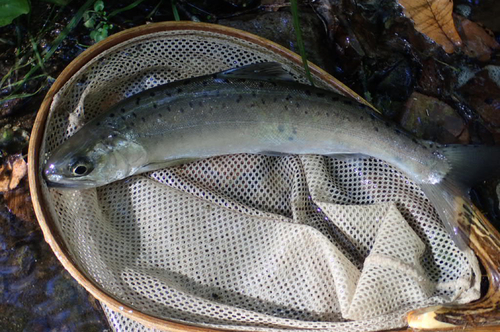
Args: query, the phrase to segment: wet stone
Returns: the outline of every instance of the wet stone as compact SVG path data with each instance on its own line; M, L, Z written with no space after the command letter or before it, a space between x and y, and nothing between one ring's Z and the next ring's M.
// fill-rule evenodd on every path
M441 143L468 143L468 133L464 121L456 111L449 105L433 97L414 92L410 97L401 116L400 121L401 126L418 137L423 139L435 141Z
M222 19L218 21L219 24L239 29L256 34L275 42L297 53L299 53L295 32L293 26L291 13L287 9L274 12L262 12L257 15L240 16L234 19ZM312 12L308 11L306 7L301 7L300 19L303 38L308 55L308 60L318 65L322 68L329 70L334 65L329 57L328 52L325 42L326 37L323 24L317 16Z

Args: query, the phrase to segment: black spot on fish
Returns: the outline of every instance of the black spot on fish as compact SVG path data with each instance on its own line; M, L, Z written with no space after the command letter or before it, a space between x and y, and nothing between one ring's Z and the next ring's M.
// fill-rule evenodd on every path
M262 88L264 87L264 83L263 82L259 82L258 85L261 89Z
M135 127L135 123L134 122L130 122L130 127Z
M155 92L150 92L150 96L153 97L155 96Z
M289 141L293 141L295 139L291 136L289 137L288 138Z
M352 105L353 104L351 100L343 100L342 103L346 105Z
M143 117L140 119L144 122L146 122L146 119Z
M420 144L419 143L415 138L412 138L412 142L416 144Z
M180 108L179 111L180 113L184 113L184 109L182 108Z
M213 74L212 77L214 80L218 78L218 75L217 74Z
M336 102L340 101L339 100L339 97L333 96L331 97L331 101Z
M284 132L285 128L284 129L284 125L280 125L282 124L278 125L278 131L280 132Z
M203 106L203 102L201 101L199 101L198 104L199 107L202 107Z
M292 134L297 134L297 129L294 127L292 131L294 133Z
M295 104L297 108L300 108L300 103L296 102L298 103Z
M325 93L321 92L317 92L316 96L317 94L317 98L318 97L322 98L325 97Z
M132 115L134 118L137 118L137 116L135 112L133 112Z
M284 105L284 109L288 111L289 109L287 105Z
M125 113L126 112L125 108L121 108L120 112L121 110L121 113Z
M256 92L254 91L252 91L252 97L256 97Z
M222 104L222 108L227 108L227 104L225 102L223 103Z
M115 114L114 113L110 113L109 116L110 118L111 116L111 118L115 116Z
M238 96L236 100L237 103L239 103L242 99L243 98L241 94L239 95Z
M97 121L96 126L100 126L100 124L102 123L98 122Z
M265 101L263 97L261 100L261 101L264 106L266 102Z
M208 81L203 81L202 84L203 86L207 86L208 85Z
M360 116L360 120L364 120L364 116Z
M255 103L251 103L250 106L250 108L252 108L256 106L256 104Z
M391 123L390 123L386 121L385 123L384 121L385 126L387 127L391 127Z
M395 130L394 130L397 135L400 135L401 134L401 130L400 130L396 128Z
M177 91L177 93L182 93L183 91L183 89L182 88L178 88Z
M161 118L162 116L162 114L160 113L158 113L158 117Z
M120 116L120 118L124 121L126 121L126 118L124 116Z
M374 127L374 129L376 132L380 132L379 131L378 127Z
M155 108L157 108L157 104L155 103L152 104L153 108L157 109Z
M307 110L303 112L305 113L303 114L306 114L307 116L308 112Z
M273 85L275 88L277 85L277 83L272 81L270 82L272 86Z
M276 95L273 99L273 102L276 103L277 102L277 98Z
M139 105L140 104L140 100L139 96L136 100L136 105Z
M165 94L167 97L172 97L172 94L171 93L167 91Z
M310 90L306 90L304 91L307 96L310 96L311 95L311 91Z
M246 79L244 78L240 78L239 77L238 82L245 83L246 81Z
M289 101L290 99L291 101L292 97L289 93L285 98L285 100Z
M190 106L188 107L193 108L193 106L194 106L192 102L190 100L189 105Z
M191 80L190 79L186 79L185 81L184 79L183 85L187 85L191 83Z
M167 106L167 111L170 112L171 112L171 107L169 106Z

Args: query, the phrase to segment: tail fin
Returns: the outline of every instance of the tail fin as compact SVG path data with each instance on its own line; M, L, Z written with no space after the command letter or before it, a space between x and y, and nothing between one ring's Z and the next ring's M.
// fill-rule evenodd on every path
M439 152L445 156L449 162L451 167L450 171L440 183L434 185L430 184L425 184L421 186L425 194L434 205L440 217L449 233L456 244L460 249L465 249L468 245L468 233L469 219L472 203L468 194L471 187L476 184L489 178L500 176L500 146L454 145L450 145L439 149Z

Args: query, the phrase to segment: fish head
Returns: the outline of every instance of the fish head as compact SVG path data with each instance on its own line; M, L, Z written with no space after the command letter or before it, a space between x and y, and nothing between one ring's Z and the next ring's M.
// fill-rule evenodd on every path
M110 131L104 135L88 130L81 130L72 136L51 154L45 163L43 173L48 185L52 187L79 189L98 187L124 178L135 173L140 167L147 163L147 154L141 145L116 131Z

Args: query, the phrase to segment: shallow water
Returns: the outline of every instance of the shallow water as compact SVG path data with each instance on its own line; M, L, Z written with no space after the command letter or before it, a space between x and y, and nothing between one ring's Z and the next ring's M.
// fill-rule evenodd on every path
M43 234L35 220L22 220L16 217L7 209L5 205L1 203L0 208L0 331L8 331L12 332L77 331L95 332L109 330L107 322L97 301L88 294L85 289L78 284L61 265L43 238Z

